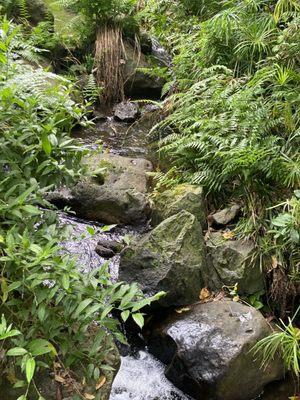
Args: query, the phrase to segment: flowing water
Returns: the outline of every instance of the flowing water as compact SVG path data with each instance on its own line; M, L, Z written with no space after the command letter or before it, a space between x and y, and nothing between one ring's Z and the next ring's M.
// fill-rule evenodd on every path
M110 400L188 400L192 399L176 388L164 375L165 365L148 353L146 347L137 350L133 348L127 349L125 354L121 357L121 366L113 385ZM153 125L153 113L149 113L150 117L144 118L139 122L132 125L116 121L110 116L102 116L96 124L96 129L78 132L74 135L86 148L95 149L101 146L107 151L124 156L146 158L153 162L157 161L153 147L149 142L149 131ZM115 227L106 233L102 231L103 225L85 221L60 213L60 219L62 223L73 227L73 233L69 240L63 244L67 252L76 256L82 269L87 272L105 262L95 251L98 240L121 240L125 237L133 237L147 230L147 226L139 227ZM264 394L260 396L260 400L286 400L293 394L293 385L286 383L274 383L267 387ZM117 280L120 257L117 255L109 261L112 278ZM92 227L95 233L91 234L87 227Z

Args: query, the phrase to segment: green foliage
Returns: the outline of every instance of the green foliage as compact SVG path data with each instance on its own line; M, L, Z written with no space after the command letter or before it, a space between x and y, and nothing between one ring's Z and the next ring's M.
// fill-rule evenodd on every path
M164 138L160 143L160 154L172 161L171 172L164 176L158 175L158 182L166 186L177 180L172 171L177 173L177 179L201 185L218 208L233 199L242 203L244 215L236 228L236 235L254 239L257 246L256 254L261 263L261 267L271 276L278 268L281 272L280 286L270 282L271 289L267 294L275 300L277 308L285 309L289 297L291 305L296 294L295 282L299 280L300 259L299 254L299 243L298 200L295 190L300 188L300 100L299 96L300 84L300 15L299 2L291 0L254 0L246 1L228 0L217 3L205 0L197 2L151 0L140 14L141 20L168 46L173 58L173 65L166 88L172 92L164 102L165 119L156 126Z
M266 367L280 354L283 359L284 365L287 371L291 371L298 379L300 374L300 329L292 324L300 308L299 307L293 319L289 319L287 325L281 320L281 326L278 326L279 332L275 332L269 336L259 341L253 349L255 355L262 359L262 368Z
M88 274L81 273L75 260L62 252L61 244L67 237L67 231L60 225L55 210L51 211L50 206L44 198L45 192L57 185L69 184L84 172L81 167L80 161L84 153L70 137L71 129L78 124L85 124L84 107L75 103L70 96L72 88L66 80L23 63L18 42L18 29L3 18L0 28L0 218L1 313L5 315L0 326L0 335L10 368L23 372L27 381L27 390L23 398L27 395L29 386L34 386L34 371L52 367L53 361L60 359L67 370L86 370L82 365L90 365L86 379L90 381L96 369L104 371L111 368L109 361L113 338L124 342L124 338L119 329L119 322L110 315L115 310L122 314L123 320L132 314L138 326L142 326L143 316L140 311L143 306L158 298L161 294L145 300L137 286L111 282L106 263Z

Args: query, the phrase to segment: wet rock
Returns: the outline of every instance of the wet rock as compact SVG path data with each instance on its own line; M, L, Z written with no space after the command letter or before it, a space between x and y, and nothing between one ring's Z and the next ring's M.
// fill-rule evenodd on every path
M218 290L224 286L234 286L237 282L238 286L238 292L241 294L253 294L263 289L264 287L263 275L258 263L252 265L251 258L255 249L253 241L231 240L225 239L221 232L214 232L210 234L206 243L207 255L207 268L204 274L204 278L207 286L212 290Z
M205 205L203 197L203 191L202 187L194 185L182 184L183 185L178 185L171 189L157 194L153 201L153 210L151 220L152 224L156 226L165 219L183 210L187 211L196 216L196 217L203 227L205 223L206 214L205 209Z
M124 87L126 96L136 98L160 98L162 89L165 83L165 82L162 78L148 74L141 69L143 69L152 67L151 63L149 62L144 54L140 53L129 43L125 41L124 45L125 49L125 60L123 72L124 73L125 87Z
M97 245L95 250L97 254L104 258L111 258L121 251L124 246L123 244L117 241L113 240L106 240L104 239L99 241Z
M239 303L228 301L216 301L203 304L194 305L187 311L172 317L156 329L150 341L150 351L167 365L166 376L178 387L198 400L251 400L261 393L265 385L279 379L283 376L282 364L279 359L275 359L265 370L260 368L261 362L256 358L251 350L258 341L271 333L271 329L261 314L253 308Z
M138 104L136 103L126 101L116 105L114 108L114 115L117 120L124 122L133 122L140 116L140 112Z
M136 159L108 154L96 154L88 157L85 161L87 168L92 175L94 170L94 176L90 177L85 177L72 188L68 189L64 188L49 194L48 199L60 207L66 205L71 207L78 215L87 219L108 223L117 224L127 223L128 224L140 224L147 220L151 212L149 201L147 196L148 180L147 172L152 170L152 163L142 158ZM101 172L96 172L100 169L104 170Z
M115 253L112 249L105 247L101 245L97 245L95 250L98 255L106 259L108 259L114 257Z
M121 255L121 260L119 274L119 279L129 282L137 282L146 294L153 294L159 291L166 291L167 295L163 298L159 300L159 304L166 307L188 304L197 300L201 288L203 284L201 273L205 262L204 249L201 226L196 217L187 211L181 211L181 212L165 220L152 231L144 236L139 240L125 249Z
M241 206L237 204L232 205L232 206L222 210L216 213L211 215L211 221L213 226L220 227L225 226L232 222L234 222L238 216L240 212L241 208Z
M118 253L119 252L123 249L124 245L120 241L114 240L101 239L98 241L98 245L101 246L111 249L114 253Z
M151 55L152 51L152 39L148 32L144 31L142 31L141 33L140 31L139 39L141 48L141 52L146 55Z

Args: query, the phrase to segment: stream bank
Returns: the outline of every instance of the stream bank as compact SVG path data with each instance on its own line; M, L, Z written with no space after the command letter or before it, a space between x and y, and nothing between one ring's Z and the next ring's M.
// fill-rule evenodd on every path
M128 399L141 400L187 400L191 398L179 390L164 376L165 365L149 353L146 344L137 350L134 346L121 357L121 366L113 385L110 400ZM131 252L136 252L135 244L153 234L146 220L142 223L131 226L126 223L112 228L110 232L103 233L100 228L104 225L92 221L80 220L61 215L62 223L74 225L77 241L72 240L64 245L68 252L79 255L81 259L81 265L86 265L88 270L100 263L106 262L107 257L100 257L95 251L98 242L104 243L114 241L122 242L125 236L127 250L131 248ZM91 149L98 147L99 143L94 142L95 138L103 141L108 152L126 157L138 157L143 153L147 158L151 153L147 144L149 125L140 127L137 122L131 127L136 146L129 146L116 145L116 149L112 148L118 140L118 133L130 131L130 124L117 121L111 116L99 124L93 132L77 133L75 135L83 145ZM217 265L223 265L223 272L229 266L234 258L236 267L235 274L239 274L241 281L249 279L245 275L245 270L241 271L240 266L244 264L245 255L243 245L241 251L233 239L228 241L232 243L232 248L222 253L215 260L221 257L222 262ZM272 398L278 400L282 400L281 385L273 382L268 385L264 393L257 398L264 399ZM124 254L124 250L110 258L110 269L113 279L118 279L120 261ZM194 212L190 207L195 205L194 198L189 195L187 203L184 197L184 207L181 196L174 210L175 216L179 207ZM261 386L260 392L268 381L278 379L282 376L282 372L275 372L272 378L268 378ZM203 219L204 208L202 208L199 217L199 224L196 229L201 233L201 228L205 223ZM87 226L92 226L96 234L90 235L87 231ZM192 331L187 324L183 331L189 335ZM223 248L224 244L222 240L214 248ZM177 252L176 250L170 258L176 262ZM151 256L156 263L157 248ZM177 304L173 303L173 307L180 304L186 305L185 299ZM250 400L255 397L242 397L238 394L236 399L246 398ZM256 366L257 373L261 376L260 366ZM199 281L198 293L204 283ZM235 215L224 224L233 222ZM291 384L288 389L293 395L293 388ZM213 342L208 341L207 346L213 346ZM205 279L210 278L206 269ZM285 397L287 388L283 385ZM82 234L86 236L78 241ZM257 380L253 375L253 383ZM163 216L162 221L166 217L168 221L168 216ZM105 128L109 131L103 134ZM160 226L161 217L158 222L158 226ZM165 283L162 287L156 289L164 289ZM253 309L257 316L260 314ZM167 251L161 248L162 253ZM167 205L167 199L163 200ZM227 241L225 248L229 246ZM247 315L247 309L243 315ZM129 144L133 141L130 139ZM234 342L234 338L230 339Z

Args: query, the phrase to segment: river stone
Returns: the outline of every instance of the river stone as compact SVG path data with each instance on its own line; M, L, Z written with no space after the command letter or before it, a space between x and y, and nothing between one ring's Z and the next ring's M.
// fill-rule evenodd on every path
M250 240L229 240L224 238L222 232L211 232L206 242L207 258L206 268L204 275L206 286L212 290L218 290L224 286L233 286L238 283L238 290L239 294L253 294L264 289L264 284L263 275L258 262L251 265L251 259L255 249L254 243Z
M156 328L151 338L149 348L152 353L167 365L165 374L176 386L197 400L251 400L261 393L265 385L279 379L283 376L282 362L277 358L265 369L261 369L261 360L256 358L251 350L258 341L271 333L271 329L259 311L240 303L222 300L191 306L189 311L173 316Z
M160 305L166 307L188 304L197 300L199 295L200 290L203 286L201 272L205 261L203 240L202 235L202 228L196 217L187 211L181 211L181 212L165 220L151 232L146 234L138 241L125 249L121 255L119 277L120 281L137 282L140 286L146 295L151 295L159 291L166 291L167 295L158 301Z
M203 196L203 190L201 186L185 184L175 186L173 189L166 190L156 195L153 200L153 210L151 220L152 224L156 226L165 219L183 210L185 210L196 216L196 217L203 227L205 223L205 206Z
M103 168L104 172L96 172L96 176L84 178L72 188L62 188L48 195L48 200L60 207L66 205L71 207L80 216L87 219L113 224L141 224L147 220L151 212L149 201L147 197L148 179L147 173L152 170L152 165L149 161L139 158L136 159L132 158L109 154L96 154L88 157L84 161L90 173Z
M114 117L118 120L124 122L134 122L140 115L139 105L136 103L125 101L118 104L114 107Z
M237 204L232 205L232 206L222 210L216 213L211 215L211 217L212 225L217 226L225 226L234 221L238 216L240 212L241 208L241 206Z

